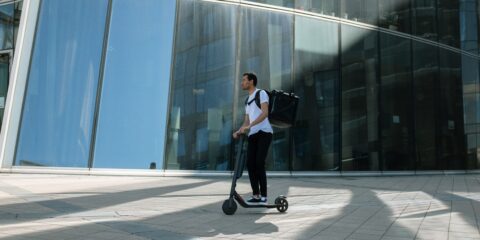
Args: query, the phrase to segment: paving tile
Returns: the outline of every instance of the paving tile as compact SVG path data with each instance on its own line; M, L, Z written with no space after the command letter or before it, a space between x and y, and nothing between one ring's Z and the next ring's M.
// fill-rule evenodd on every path
M384 235L386 231L386 229L384 230L379 230L364 228L362 227L358 229L354 232L357 233L361 234L376 235Z
M472 233L474 233L478 234L479 232L478 228L475 223L475 225L459 224L450 224L450 226L449 231L452 232Z
M449 232L449 239L454 238L480 238L480 235L477 233L472 233L456 232Z
M419 230L416 236L417 239L428 240L447 240L449 235L448 236L448 232L437 231L427 230Z
M382 240L412 240L415 238L403 237L389 236L385 236L380 239Z
M416 233L416 232L406 227L393 227L389 229L388 230L385 234L385 236L396 237L412 238L415 237Z
M382 234L380 234L376 235L372 234L355 233L351 235L346 239L351 240L378 240L382 238Z

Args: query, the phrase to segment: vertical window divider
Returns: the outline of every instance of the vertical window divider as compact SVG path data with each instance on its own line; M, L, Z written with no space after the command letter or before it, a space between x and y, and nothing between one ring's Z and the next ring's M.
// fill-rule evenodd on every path
M292 42L292 53L291 66L291 70L292 92L296 93L295 92L295 55L296 57L295 48L295 43L296 29L295 25L297 16L296 14L293 14L292 18L292 35L293 33ZM291 176L293 172L294 150L295 146L294 141L295 123L294 121L294 125L288 130L290 131L289 136L289 152L288 165L288 169L290 173Z
M382 31L376 31L377 39L377 54L376 71L377 81L376 79L377 87L377 92L376 96L378 112L377 113L377 141L376 148L378 156L379 169L382 173L384 170L384 164L382 142L382 131L383 131L382 127L383 113L381 101L382 87L381 70L382 66L381 61L382 56L381 55L382 51L381 50L382 45L381 41L381 37ZM380 19L380 7L378 7L379 17Z
M439 101L441 97L441 95L440 91L434 91L435 105L434 104L435 124L435 128L434 126L435 131L434 135L435 139L435 158L436 170L441 170L440 154L439 150L440 148L440 144L441 144L439 140L438 133L442 130L440 129L439 128L439 110L440 110L439 106L441 106L441 101ZM436 62L437 64L436 77L435 81L438 82L440 81L440 48L436 46ZM438 86L440 86L440 84L435 84L434 86L434 90L438 90ZM437 30L437 35L438 33L438 28ZM437 41L438 39L438 34L437 36Z
M434 155L436 160L435 163L436 170L440 170L440 166L439 142L438 137L437 135L440 130L438 128L438 117L439 103L440 95L439 91L434 91L434 104L435 102L434 109L435 124L434 128L435 130L434 137L435 151ZM436 41L438 45L440 39L439 24L439 0L435 0L434 2L435 10L435 21ZM436 45L436 61L437 65L436 66L437 68L434 81L437 83L440 79L440 47ZM435 84L434 87L440 86L439 85L439 84Z
M412 117L410 121L413 127L410 131L410 135L409 139L410 143L410 152L412 152L411 157L413 157L413 168L415 173L417 170L419 158L418 159L417 143L416 139L417 127L417 116L416 111L417 107L416 100L416 95L414 67L414 50L413 46L414 42L413 38L410 38L410 73L411 79L410 84L411 84L410 88L412 93L411 95L412 99ZM415 22L414 15L416 18L416 0L409 1L410 14L409 12L410 24L410 33L412 37L414 34L414 20Z
M338 79L337 84L333 84L337 86L337 91L335 91L337 95L335 100L337 101L337 115L338 113L336 124L337 124L335 133L333 134L338 136L336 141L337 145L335 150L333 150L337 152L337 159L339 172L343 172L342 163L342 107L342 80L343 82L342 75L342 35L341 33L342 25L341 21L337 23L338 25L337 29L338 31L338 50L337 48L338 54L337 62L338 72Z
M233 97L232 106L233 104L232 113L233 117L232 122L232 133L238 128L237 115L239 113L238 104L239 102L243 102L239 98L239 89L237 79L240 74L240 50L242 42L241 35L242 27L243 9L241 5L238 5L237 10L237 16L235 33L237 37L235 44L236 47L235 52L235 68L233 80L234 81L233 88ZM229 163L232 171L235 163L234 161L239 160L237 159L233 160L235 155L235 149L236 143L234 139L230 146L230 159ZM240 151L242 149L237 149Z
M101 56L100 66L98 80L96 95L94 112L92 130L91 140L90 147L88 162L88 169L91 169L93 166L94 155L95 149L97 129L98 125L99 112L102 90L104 77L104 73L105 67L108 44L110 25L112 10L112 4L113 0L108 0L107 12L106 17L104 33L103 44Z

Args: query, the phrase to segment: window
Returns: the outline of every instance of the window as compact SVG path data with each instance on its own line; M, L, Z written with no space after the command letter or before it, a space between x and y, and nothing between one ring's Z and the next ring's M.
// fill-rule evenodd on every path
M339 170L338 152L339 148L338 140L339 130L338 124L339 120L338 103L338 56L338 25L335 23L297 16L295 23L295 71L294 88L296 93L300 98L293 140L294 149L293 170L302 171L335 170Z
M38 24L28 80L21 124L16 154L15 165L53 166L60 167L87 167L89 158L92 127L102 48L107 8L107 0L51 0L41 2Z
M164 142L170 74L171 58L175 12L175 0L145 0L141 1L133 0L113 0L110 29L101 98L95 148L94 167L119 168L162 168L164 153Z
M231 152L231 137L233 125L233 94L235 79L235 61L237 13L238 7L235 6L188 0L179 2L177 29L177 35L175 39L175 63L173 76L171 102L169 117L167 147L166 151L167 169L204 170L225 170L230 168ZM206 28L213 31L203 32Z
M342 29L342 90L341 94L342 102L342 170L346 171L353 170L379 170L378 127L378 96L377 65L378 59L377 36L377 32L344 25Z

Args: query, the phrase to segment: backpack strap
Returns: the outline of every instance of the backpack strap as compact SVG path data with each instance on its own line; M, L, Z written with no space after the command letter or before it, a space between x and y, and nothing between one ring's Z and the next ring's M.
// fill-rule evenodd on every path
M255 102L255 98L250 101L248 101L248 97L249 98L248 96L245 101L245 105L250 105L254 100Z
M256 104L259 109L261 109L260 96L260 92L264 90L261 89L256 92L255 97L254 99Z
M260 92L264 90L261 89L257 91L255 95L254 99L252 99L249 103L248 98L250 97L246 96L248 97L245 99L245 105L250 105L254 100L256 104L261 110L260 97Z

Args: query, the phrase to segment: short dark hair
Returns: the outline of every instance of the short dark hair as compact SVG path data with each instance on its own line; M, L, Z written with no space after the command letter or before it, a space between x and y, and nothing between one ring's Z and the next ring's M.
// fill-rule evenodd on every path
M253 80L254 86L257 86L257 76L253 73L244 73L243 76L247 76L248 80L251 81Z

